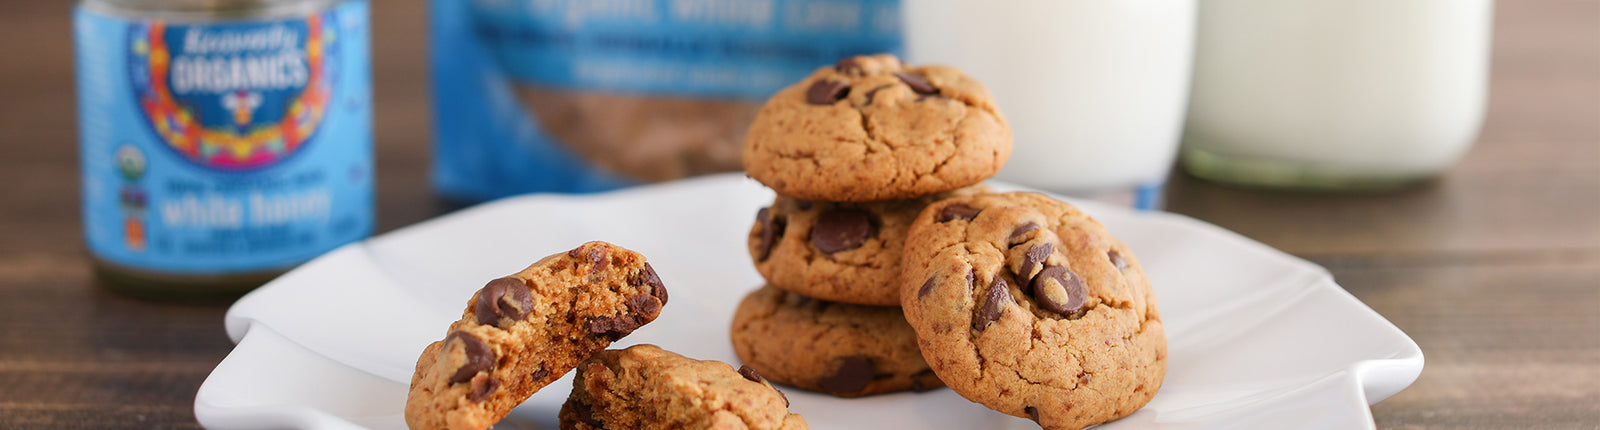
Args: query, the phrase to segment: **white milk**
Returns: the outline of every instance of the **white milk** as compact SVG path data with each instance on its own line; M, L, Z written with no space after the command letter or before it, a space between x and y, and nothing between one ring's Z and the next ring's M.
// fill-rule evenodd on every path
M962 69L987 85L1014 132L1015 146L1009 162L998 175L1000 179L1051 190L1090 195L1145 186L1146 195L1163 181L1175 156L1187 96L1192 55L1195 0L904 0L902 4L908 59L913 63L945 64Z
M1386 187L1432 176L1453 164L1473 143L1484 109L1492 7L1491 0L1206 0L1201 8L1194 83L1184 145L1184 164L1197 175L1225 181L1264 185L1322 188L1363 188Z

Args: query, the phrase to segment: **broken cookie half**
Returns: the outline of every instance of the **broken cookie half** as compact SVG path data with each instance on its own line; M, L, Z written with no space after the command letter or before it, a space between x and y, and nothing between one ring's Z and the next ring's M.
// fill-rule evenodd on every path
M788 411L789 402L785 396L753 369L744 366L737 370L723 362L689 358L649 344L642 344L619 350L607 350L596 354L581 364L576 373L572 392L560 413L560 429L565 430L629 429L751 429L800 430L808 428L803 418Z
M488 429L530 396L612 343L657 318L668 297L662 282L641 254L608 243L588 242L570 251L549 256L510 276L491 280L468 301L460 319L451 324L443 340L429 344L419 357L410 387L404 416L410 429Z

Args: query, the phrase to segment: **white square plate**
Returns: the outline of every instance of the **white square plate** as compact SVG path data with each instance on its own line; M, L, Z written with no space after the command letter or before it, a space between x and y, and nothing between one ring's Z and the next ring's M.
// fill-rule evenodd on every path
M293 428L321 429L344 428L402 429L406 391L417 356L428 343L441 338L473 292L490 279L518 271L533 261L590 240L606 240L646 254L673 297L658 319L612 346L651 343L691 357L739 364L727 337L732 312L742 296L763 283L746 253L746 235L758 209L771 203L772 191L732 173L594 195L531 195L487 203L335 250L283 276L239 300L226 315L227 332L239 344L203 383L195 400L199 423L214 429ZM1169 342L1169 369L1162 390L1143 410L1100 429L1312 428L1349 429L1373 427L1369 406L1398 392L1414 381L1424 365L1420 349L1404 333L1336 285L1325 269L1216 227L1182 216L1076 202L1128 244L1140 258L1158 294ZM788 388L793 410L818 429L939 428L1038 428L1032 422L993 412L946 389L844 400ZM571 390L570 374L536 394L496 428L555 428L557 411Z

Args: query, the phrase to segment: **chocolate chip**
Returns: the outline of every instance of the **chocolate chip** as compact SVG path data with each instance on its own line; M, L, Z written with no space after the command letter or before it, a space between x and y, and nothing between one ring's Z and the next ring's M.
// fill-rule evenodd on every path
M668 302L668 292L661 280L651 265L647 262L635 276L629 280L630 285L637 286L646 285L650 285L650 294L658 299L662 307Z
M943 207L936 221L941 222L946 222L958 219L967 220L969 221L975 218L982 210L963 204L957 203Z
M544 381L550 374L549 369L541 369L532 373L530 377L531 381Z
M1042 268L1043 264L1053 251L1053 244L1046 242L1031 247L1025 252L1020 266L1015 274L1015 278L1021 283L1029 282L1038 271Z
M784 401L786 407L790 405L786 395L775 387L768 384L765 380L755 369L751 368L746 365L742 365L738 370L739 374L748 380L770 386L774 389Z
M936 281L937 277L930 277L920 288L918 291L918 297L921 298L927 295L932 292L936 285Z
M1018 240L1023 238L1028 233L1036 230L1040 227L1037 223L1031 222L1027 222L1016 227L1010 235L1008 241L1016 244Z
M777 239L782 236L786 227L786 221L782 218L775 216L769 208L763 208L757 214L758 222L762 224L762 228L759 244L759 251L757 257L758 262L766 260L770 255L772 249L776 244Z
M597 419L593 411L593 407L586 402L573 397L569 399L568 405L580 421L592 428L598 429L602 429L606 428L604 424Z
M1081 372L1078 376L1078 383L1080 386L1089 384L1093 378L1093 374L1086 372Z
M630 297L626 303L632 315L651 317L658 315L662 307L661 301L653 295L639 294Z
M474 307L474 311L477 323L484 325L496 325L501 317L517 320L523 319L531 312L533 305L531 292L528 286L521 280L507 277L493 280L489 282L479 291L477 301Z
M938 94L939 90L922 76L905 72L897 72L894 75L909 86L913 92L923 95L929 95Z
M470 334L459 331L454 331L447 336L444 342L445 351L449 351L453 340L462 345L465 362L450 378L450 383L463 383L471 381L475 374L492 370L496 360L495 354L490 346L482 340Z
M1081 310L1087 299L1086 289L1079 275L1063 266L1052 265L1044 268L1038 275L1034 277L1030 285L1030 293L1042 308L1063 315L1070 315Z
M838 395L854 394L863 390L872 380L874 375L873 370L874 365L872 359L862 356L847 356L833 360L834 373L819 380L818 385L823 391Z
M808 103L816 105L830 105L846 97L849 91L849 87L847 83L829 80L818 80L813 83L806 92L806 99Z
M820 214L817 219L811 233L811 241L819 250L825 253L831 253L858 248L871 234L872 227L869 215L861 210L845 208L836 208Z
M606 248L601 246L591 247L584 257L591 263L590 274L597 274L606 270L610 264L610 260Z
M746 365L743 365L738 369L738 373L745 378L751 381L759 383L764 383L764 378L755 370Z
M1037 423L1039 420L1039 413L1036 407L1030 406L1025 406L1025 411L1031 419Z
M836 70L842 73L852 73L861 71L861 66L855 57L848 57L839 60L835 66Z
M644 324L640 317L631 313L622 315L613 316L591 317L585 322L585 329L589 334L603 335L614 340L630 334Z
M973 328L982 331L1000 318L1008 305L1015 304L1015 300L1011 295L1007 282L999 276L995 276L994 280L985 292L985 299L973 324Z
M487 374L480 374L471 379L468 399L474 403L480 403L485 400L501 386L500 381Z
M916 392L923 392L933 390L945 386L941 379L930 369L926 369L912 375L912 380L911 389Z
M1107 254L1110 261L1119 271L1125 269L1128 265L1125 259L1114 249L1112 250L1108 250Z

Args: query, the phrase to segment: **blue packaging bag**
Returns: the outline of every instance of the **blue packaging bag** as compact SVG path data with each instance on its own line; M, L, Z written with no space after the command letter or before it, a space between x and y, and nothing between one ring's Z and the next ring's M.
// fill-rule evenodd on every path
M571 0L432 1L432 66L435 101L435 187L447 199L471 202L530 192L590 192L707 173L738 170L744 130L765 98L823 66L850 55L901 52L898 0L640 0L595 2Z

